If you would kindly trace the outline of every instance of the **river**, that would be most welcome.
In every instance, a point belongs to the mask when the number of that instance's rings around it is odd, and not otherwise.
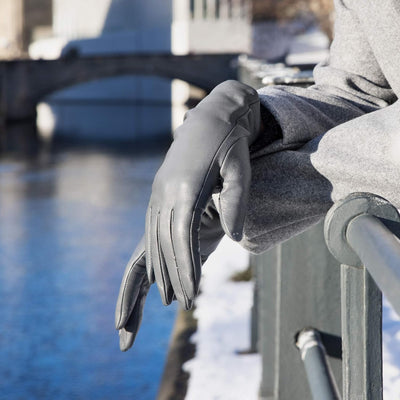
[[[125,264],[143,232],[145,211],[154,174],[162,159],[163,149],[143,151],[134,146],[118,146],[81,144],[44,146],[17,136],[3,143],[0,155],[0,399],[136,399],[140,400],[155,399],[177,306],[164,307],[154,287],[151,291],[146,304],[144,319],[135,346],[125,354],[119,351],[117,333],[114,328],[114,308]]]

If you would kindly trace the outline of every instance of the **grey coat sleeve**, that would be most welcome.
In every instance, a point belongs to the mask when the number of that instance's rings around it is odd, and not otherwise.
[[[340,124],[393,103],[396,99],[364,34],[362,28],[355,12],[347,8],[340,0],[335,2],[336,11],[335,38],[331,47],[328,60],[315,68],[314,75],[316,84],[309,88],[303,88],[282,86],[268,87],[259,90],[260,101],[273,115],[281,127],[283,136],[282,143],[276,144],[270,149],[264,149],[264,154],[289,147],[293,148],[302,144]]]
[[[392,105],[344,123],[314,138],[298,149],[288,149],[260,156],[252,160],[252,181],[246,218],[242,246],[254,253],[259,253],[267,250],[276,244],[286,240],[310,227],[321,220],[334,202],[353,192],[369,192],[377,194],[387,199],[400,210],[400,118],[400,103],[396,102]]]
[[[332,203],[352,192],[361,191],[373,192],[386,198],[400,209],[400,200],[400,109],[396,96],[387,81],[371,47],[364,34],[356,13],[339,0],[335,2],[337,13],[334,41],[331,48],[329,60],[316,68],[315,73],[316,84],[311,88],[269,87],[259,91],[261,102],[274,116],[281,127],[283,138],[268,145],[252,154],[252,183],[242,245],[250,251],[258,253],[303,231],[322,219]]]

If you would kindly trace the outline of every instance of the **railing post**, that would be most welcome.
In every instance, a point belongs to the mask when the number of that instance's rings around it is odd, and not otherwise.
[[[382,297],[381,292],[365,268],[354,267],[342,264],[341,269],[341,307],[342,311],[343,385],[343,400],[375,400],[382,399]]]
[[[379,246],[372,251],[368,248],[376,245],[373,236],[377,229],[369,231],[369,235],[365,235],[368,240],[361,240],[365,233],[362,229],[362,225],[358,225],[358,232],[349,236],[350,226],[357,220],[370,221],[371,216],[377,220],[382,219],[386,221],[398,222],[400,218],[396,208],[383,198],[369,193],[353,193],[343,200],[336,203],[327,213],[324,230],[326,243],[331,252],[341,264],[341,291],[343,366],[343,400],[378,400],[382,398],[382,294],[360,257],[361,252],[369,257],[364,259],[373,259],[371,271],[382,281],[379,275],[388,274],[396,268],[390,268],[392,264],[398,262],[398,251],[390,237]],[[382,231],[376,235],[377,241],[386,232]],[[383,265],[374,265],[381,262],[388,264],[382,272]],[[356,253],[353,246],[358,247],[360,251]],[[393,288],[393,284],[388,287]]]
[[[258,340],[257,347],[259,352],[262,356],[262,375],[259,393],[259,400],[276,400],[276,394],[279,376],[279,341],[278,314],[279,310],[277,300],[280,290],[278,285],[279,277],[279,269],[280,261],[279,256],[280,249],[277,247],[264,254],[253,258],[256,270],[257,289],[257,330],[256,335]]]
[[[309,230],[274,248],[256,258],[258,293],[258,348],[262,358],[262,377],[259,400],[278,400],[311,399],[312,395],[305,368],[295,344],[296,335],[306,327],[312,327],[320,332],[328,354],[327,359],[339,388],[342,386],[340,329],[340,272],[338,263],[329,252],[324,241],[322,224],[318,224]]]

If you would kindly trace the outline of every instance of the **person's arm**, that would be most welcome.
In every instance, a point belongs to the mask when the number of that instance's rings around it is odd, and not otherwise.
[[[284,150],[256,157],[251,161],[252,175],[252,184],[250,188],[248,206],[241,245],[253,253],[260,253],[304,231],[322,219],[333,203],[355,192],[368,192],[383,196],[400,210],[400,103],[396,102],[392,105],[367,114],[340,125],[314,138],[298,149]]]
[[[200,278],[200,267],[203,260],[202,246],[212,252],[224,231],[251,251],[259,252],[302,231],[323,217],[335,197],[350,191],[379,188],[391,201],[398,186],[388,184],[379,174],[371,176],[367,160],[374,143],[379,149],[372,168],[377,168],[391,140],[384,141],[384,145],[374,142],[381,128],[388,129],[384,123],[375,123],[375,130],[369,130],[367,136],[369,140],[357,157],[357,140],[363,140],[365,133],[358,128],[367,129],[374,117],[374,113],[362,118],[363,124],[358,125],[358,117],[393,103],[396,99],[383,74],[353,12],[348,9],[338,0],[336,35],[328,62],[317,67],[315,73],[316,85],[308,89],[281,87],[273,87],[260,90],[257,97],[252,90],[250,96],[228,96],[226,105],[237,104],[234,108],[226,107],[223,119],[214,119],[215,112],[220,109],[221,99],[213,103],[213,95],[204,103],[198,118],[188,119],[178,137],[179,145],[174,145],[153,187],[156,194],[150,203],[147,224],[147,245],[139,248],[140,257],[129,263],[122,283],[116,311],[116,325],[121,334],[121,348],[125,350],[131,346],[139,326],[144,297],[149,281],[143,274],[146,262],[150,280],[156,278],[164,303],[168,304],[174,295],[188,308],[197,292]],[[258,96],[263,107],[271,113],[274,122],[265,126],[260,135],[257,125],[260,121]],[[202,221],[213,191],[217,206],[211,205],[213,219],[211,232]],[[253,119],[241,119],[249,110],[250,103]],[[347,178],[356,171],[356,180]],[[234,135],[230,135],[231,129],[224,129],[231,124]],[[221,121],[217,125],[209,124],[213,121]],[[249,145],[252,159],[249,164]],[[336,126],[328,135],[323,134]],[[232,137],[239,140],[231,142]]]
[[[388,50],[399,43],[393,39],[399,29],[397,22],[386,23],[382,16],[391,13],[399,18],[399,11],[388,6],[389,0],[379,3],[351,1],[354,10],[346,6],[342,0],[336,0],[335,38],[331,47],[329,59],[317,67],[314,73],[316,84],[310,88],[280,87],[270,87],[259,90],[261,104],[273,114],[282,131],[282,138],[257,148],[252,154],[252,182],[242,245],[250,251],[259,253],[305,230],[322,219],[332,203],[352,192],[367,191],[379,194],[399,207],[400,179],[399,153],[400,149],[398,116],[400,112],[396,94],[392,89],[400,79],[397,61],[400,51],[389,54]],[[261,136],[255,145],[262,140]]]
[[[282,86],[266,87],[259,90],[261,104],[273,114],[282,131],[282,139],[280,143],[276,143],[271,147],[265,146],[260,153],[264,154],[290,148],[297,148],[317,136],[340,124],[344,123],[352,119],[394,103],[397,99],[386,78],[381,68],[382,60],[377,61],[375,51],[371,48],[369,40],[364,33],[365,25],[369,23],[369,30],[381,34],[391,29],[390,25],[380,26],[374,26],[375,20],[370,18],[361,24],[356,13],[339,0],[334,2],[336,9],[335,36],[330,51],[328,59],[315,68],[314,75],[316,84],[308,88]],[[372,7],[352,1],[367,14],[367,9],[381,7],[377,3]],[[398,40],[391,40],[391,47],[394,43],[398,46]],[[391,60],[387,57],[384,64],[390,64]],[[400,76],[396,67],[396,75]],[[385,47],[383,42],[380,47]],[[400,54],[400,49],[396,55]]]

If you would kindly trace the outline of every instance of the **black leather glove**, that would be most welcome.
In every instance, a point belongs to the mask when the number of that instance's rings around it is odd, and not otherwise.
[[[120,336],[120,349],[124,351],[128,350],[133,344],[140,326],[146,297],[150,288],[150,284],[148,280],[146,270],[145,247],[144,238],[142,238],[127,265],[125,271],[122,281],[116,307],[115,316],[115,324]],[[214,206],[213,200],[211,200],[201,218],[200,250],[202,263],[206,261],[209,255],[214,251],[224,234],[223,230],[221,226],[218,213]]]
[[[175,296],[185,309],[189,309],[198,291],[202,266],[199,241],[201,237],[201,217],[214,191],[216,195],[216,206],[219,213],[221,225],[226,234],[236,241],[241,239],[247,204],[251,175],[249,148],[258,135],[260,128],[260,106],[258,94],[253,88],[236,81],[226,81],[218,86],[192,110],[188,112],[184,123],[176,130],[173,142],[153,182],[151,197],[146,216],[146,264],[149,282],[156,281],[164,304],[169,304]]]

